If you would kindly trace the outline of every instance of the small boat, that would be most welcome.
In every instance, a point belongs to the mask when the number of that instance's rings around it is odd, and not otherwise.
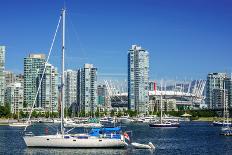
[[[31,125],[31,123],[23,122],[17,122],[13,123],[9,123],[9,126],[14,127],[25,127]]]
[[[54,120],[49,118],[42,118],[38,120],[38,123],[54,123]]]
[[[231,125],[231,123],[230,122],[226,122],[214,121],[213,124],[213,126],[220,126],[221,127],[225,125]]]
[[[100,119],[100,123],[107,124],[114,123],[114,122],[113,118],[109,117],[104,117]]]
[[[219,134],[226,136],[232,136],[232,128],[228,126],[224,126],[223,128],[222,126],[221,133]]]
[[[64,123],[64,127],[72,127],[79,128],[77,127],[90,128],[95,128],[104,126],[100,123],[78,123],[72,122],[74,123]]]
[[[155,149],[155,146],[150,142],[147,144],[133,143],[131,143],[132,146],[137,149]]]
[[[95,120],[94,119],[90,119],[85,121],[74,121],[71,119],[65,119],[64,127],[72,127],[77,128],[81,127],[86,128],[95,128],[102,127],[103,125]]]
[[[134,122],[134,121],[132,118],[131,120],[129,116],[120,116],[122,117],[118,118],[118,121],[119,123],[128,124],[132,122]]]
[[[180,127],[180,124],[178,122],[174,123],[170,122],[164,122],[160,123],[150,123],[149,126],[153,128],[176,128]]]

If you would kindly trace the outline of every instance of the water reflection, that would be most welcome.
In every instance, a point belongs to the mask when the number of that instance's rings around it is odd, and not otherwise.
[[[28,155],[41,154],[39,155],[46,154],[53,154],[58,155],[56,154],[64,155],[62,154],[75,155],[73,154],[78,155],[138,155],[142,154],[145,155],[154,154],[154,151],[152,150],[141,150],[129,148],[127,149],[73,149],[65,148],[67,149],[57,148],[28,148],[24,149],[24,154]]]
[[[127,155],[131,154],[129,149],[67,149],[69,148],[65,149],[58,148],[60,149],[54,148],[27,148],[24,150],[24,154],[32,155],[37,154],[60,154],[77,155],[92,155],[96,154],[103,155]]]

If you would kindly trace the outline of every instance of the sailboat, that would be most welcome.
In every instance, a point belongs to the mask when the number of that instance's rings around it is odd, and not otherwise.
[[[226,104],[225,88],[225,82],[224,85],[224,90],[223,88],[224,92],[224,100],[223,109],[224,107],[223,112],[223,121],[215,121],[213,122],[213,126],[221,126],[219,127],[231,126],[231,122],[228,121],[228,104]]]
[[[64,126],[64,92],[64,63],[65,41],[65,19],[66,9],[62,9],[62,11],[59,22],[57,28],[59,27],[59,24],[62,18],[63,27],[62,30],[62,71],[61,90],[61,94],[62,98],[61,101],[61,131],[54,135],[46,135],[36,136],[32,133],[25,134],[23,138],[25,142],[28,147],[46,147],[51,148],[49,147],[58,148],[122,148],[128,146],[128,144],[126,143],[124,135],[123,135],[120,127],[104,128],[93,128],[89,133],[75,134],[70,134],[68,133],[70,130],[66,132]],[[24,132],[27,129],[25,128]]]
[[[161,111],[160,120],[159,122],[150,123],[149,126],[153,128],[176,128],[180,127],[180,126],[179,122],[173,121],[163,120],[163,114],[162,112],[163,108],[163,104],[161,103],[163,103],[162,99],[163,101],[162,92],[162,81],[161,84],[161,100],[160,104],[161,102],[160,107]]]
[[[232,130],[231,123],[229,123],[229,119],[228,116],[229,118],[228,114],[229,116],[228,111],[228,102],[226,102],[226,98],[225,85],[225,81],[224,84],[224,95],[223,93],[224,97],[224,116],[223,125],[221,129],[221,134],[224,135],[228,136],[232,136]],[[226,116],[226,120],[225,118]]]
[[[31,125],[31,121],[21,122],[20,123],[19,114],[19,107],[18,109],[18,113],[17,111],[18,118],[18,122],[9,123],[8,125],[12,127],[23,127],[30,126]]]

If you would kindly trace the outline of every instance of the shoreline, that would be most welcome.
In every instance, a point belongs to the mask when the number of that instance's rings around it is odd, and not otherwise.
[[[223,118],[219,117],[199,117],[198,119],[194,119],[191,121],[201,121],[204,122],[202,121],[207,122],[219,121],[223,121]],[[229,117],[229,121],[232,121],[231,117],[230,119]]]

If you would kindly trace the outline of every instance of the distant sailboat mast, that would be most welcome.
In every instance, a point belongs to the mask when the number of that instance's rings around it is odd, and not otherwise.
[[[161,99],[160,103],[161,107],[160,106],[161,112],[160,121],[161,125],[163,120],[162,119],[162,109],[163,111],[162,98],[163,98],[162,95],[162,83],[163,81],[161,79],[161,98],[159,99]]]

